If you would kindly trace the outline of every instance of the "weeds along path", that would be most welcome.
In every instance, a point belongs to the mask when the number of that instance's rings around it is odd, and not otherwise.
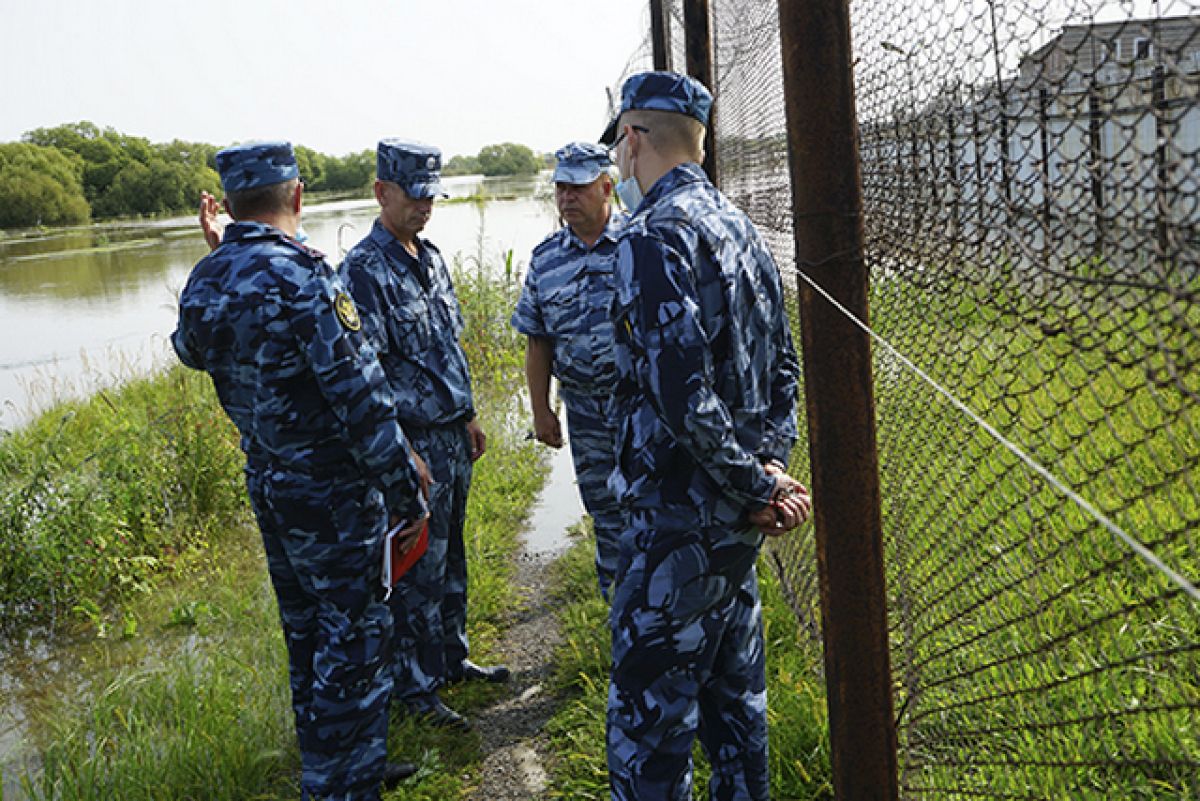
[[[547,764],[550,746],[543,727],[556,710],[557,700],[549,688],[554,650],[561,637],[550,591],[550,567],[554,558],[544,554],[523,554],[519,561],[516,583],[525,603],[505,635],[499,650],[499,659],[513,670],[511,695],[491,706],[473,713],[473,720],[481,738],[481,749],[484,755],[479,786],[470,797],[471,801],[530,801],[548,798],[548,775]]]

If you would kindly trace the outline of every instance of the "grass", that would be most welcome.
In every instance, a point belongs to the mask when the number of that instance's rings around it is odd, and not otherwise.
[[[595,591],[593,556],[594,546],[590,536],[583,535],[556,566],[555,593],[561,607],[559,618],[563,640],[556,653],[554,686],[562,698],[561,708],[546,727],[558,757],[552,768],[552,797],[577,801],[609,798],[605,754],[605,718],[610,660],[606,605]],[[767,646],[768,714],[770,733],[772,798],[778,801],[821,801],[832,799],[825,704],[819,673],[820,662],[806,642],[797,638],[795,621],[773,572],[762,565],[759,570],[764,616],[764,636]],[[694,799],[707,798],[707,766],[697,745]]]
[[[234,799],[283,797],[297,794],[298,763],[292,727],[285,652],[256,534],[247,528],[220,549],[220,566],[215,558],[192,578],[149,595],[135,607],[142,634],[120,641],[95,640],[74,650],[83,684],[74,683],[75,674],[59,676],[35,711],[34,741],[43,766],[40,774],[25,780],[25,790],[32,799],[191,798]]]
[[[18,530],[4,529],[5,612],[21,614],[21,628],[53,622],[61,639],[72,631],[80,640],[38,680],[23,688],[21,701],[30,718],[31,745],[43,769],[23,779],[24,790],[32,799],[284,799],[298,796],[298,756],[292,726],[285,651],[258,537],[247,510],[235,435],[218,408],[206,377],[179,368],[86,401],[59,406],[4,442],[0,462],[9,485],[5,513]],[[486,663],[518,599],[512,581],[519,531],[547,470],[539,449],[526,440],[512,393],[492,378],[501,365],[519,365],[520,351],[506,354],[495,348],[483,358],[468,346],[468,357],[487,366],[476,380],[477,405],[490,448],[476,466],[466,520],[472,654]],[[449,733],[407,720],[395,720],[389,736],[389,755],[418,762],[422,773],[387,796],[388,801],[460,799],[473,786],[481,757],[477,737]],[[497,309],[514,287],[481,283],[459,285],[471,338],[483,318],[472,310]],[[447,702],[468,714],[506,691],[498,687],[458,686],[446,692]]]
[[[1104,529],[913,377],[880,355],[876,389],[902,785],[909,796],[1200,800],[1200,618],[1193,604]],[[201,376],[177,371],[58,408],[0,443],[0,617],[12,631],[49,623],[58,633],[80,627],[96,639],[36,709],[35,739],[47,770],[31,789],[45,798],[281,798],[295,796],[295,754],[287,714],[282,644],[245,505],[235,442]],[[1192,476],[1200,454],[1197,414],[1200,311],[1167,296],[1115,303],[1101,294],[1067,301],[1043,314],[1011,286],[919,287],[898,280],[875,288],[872,317],[880,331],[997,427],[1186,576],[1200,576],[1200,502]],[[478,466],[469,517],[473,643],[485,661],[512,606],[511,575],[515,530],[545,468],[525,442],[508,387],[520,372],[520,341],[506,324],[516,292],[510,270],[490,271],[468,259],[455,275],[468,325],[466,341],[483,401],[492,449]],[[779,571],[760,569],[768,645],[773,797],[787,801],[831,797],[818,643],[793,617],[788,604],[810,617],[815,590],[810,538],[796,538]],[[572,800],[607,797],[603,743],[608,656],[604,605],[596,595],[589,543],[576,546],[560,569],[563,636],[556,681],[564,702],[550,729],[559,755],[553,782],[556,797]],[[391,798],[454,800],[471,789],[478,767],[478,741],[400,723],[393,728],[392,753],[420,761],[423,776]],[[503,689],[455,687],[448,700],[469,713]],[[794,473],[807,473],[801,447]]]
[[[1094,519],[883,352],[877,350],[876,393],[886,556],[903,793],[915,797],[990,797],[1098,799],[1200,799],[1200,621],[1196,604]],[[1200,577],[1200,499],[1192,477],[1200,456],[1197,413],[1200,310],[1165,294],[1130,297],[1092,286],[1079,298],[1064,290],[1035,297],[1005,283],[919,286],[896,278],[873,288],[874,328],[1060,479],[1186,576]],[[787,571],[797,583],[816,567],[809,552],[797,549]]]
[[[109,633],[111,613],[152,589],[158,577],[175,571],[179,556],[210,547],[247,514],[236,435],[217,405],[207,378],[179,367],[157,377],[132,380],[116,390],[104,390],[87,400],[63,403],[0,442],[0,625],[11,632],[35,624],[57,627],[82,619],[91,620],[102,634]]]

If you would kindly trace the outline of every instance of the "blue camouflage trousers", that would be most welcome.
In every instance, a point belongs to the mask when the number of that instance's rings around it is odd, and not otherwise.
[[[396,586],[389,601],[395,618],[394,671],[396,694],[399,700],[416,700],[436,691],[444,682],[448,670],[453,671],[467,658],[469,647],[466,630],[467,594],[467,568],[464,541],[464,528],[467,500],[472,473],[469,437],[464,423],[426,428],[406,427],[405,431],[415,452],[425,460],[431,475],[428,550]]]
[[[613,662],[607,712],[607,754],[612,801],[691,801],[692,747],[697,736],[713,768],[708,797],[714,801],[763,801],[769,797],[765,667],[761,611],[754,565],[762,538],[758,531],[721,529],[665,530],[654,528],[651,513],[636,511],[620,542],[620,560],[610,614]]]
[[[595,560],[600,591],[606,600],[615,574],[618,558],[618,542],[623,526],[623,512],[613,493],[608,488],[607,481],[615,466],[618,429],[609,419],[606,409],[610,396],[596,396],[571,392],[560,387],[560,393],[567,411],[569,437],[576,476],[583,504],[592,518],[597,550]]]
[[[320,480],[270,469],[246,470],[250,500],[259,525],[288,650],[291,693],[302,767],[301,784],[305,798],[335,801],[376,801],[385,760],[389,704],[393,681],[386,665],[392,624],[390,609],[381,600],[380,579],[385,512],[382,493],[357,480],[341,482]]]

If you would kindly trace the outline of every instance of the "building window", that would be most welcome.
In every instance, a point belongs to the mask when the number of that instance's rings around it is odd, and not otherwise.
[[[1152,49],[1152,44],[1150,39],[1142,37],[1133,39],[1133,60],[1144,60],[1149,59],[1153,56]]]

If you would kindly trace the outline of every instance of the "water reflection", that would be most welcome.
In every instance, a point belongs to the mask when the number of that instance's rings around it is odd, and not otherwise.
[[[208,251],[191,215],[165,220],[113,223],[43,232],[21,232],[0,240],[0,408],[0,428],[12,429],[62,397],[78,396],[172,360],[167,338],[175,325],[175,300],[193,264]],[[532,248],[557,225],[547,175],[534,178],[509,179],[449,178],[445,182],[452,199],[437,206],[425,233],[451,262],[501,264],[504,251],[513,250],[515,261],[525,263]],[[315,205],[306,209],[303,222],[311,244],[338,262],[345,250],[368,233],[378,209],[371,198]],[[485,199],[461,201],[474,195]]]

